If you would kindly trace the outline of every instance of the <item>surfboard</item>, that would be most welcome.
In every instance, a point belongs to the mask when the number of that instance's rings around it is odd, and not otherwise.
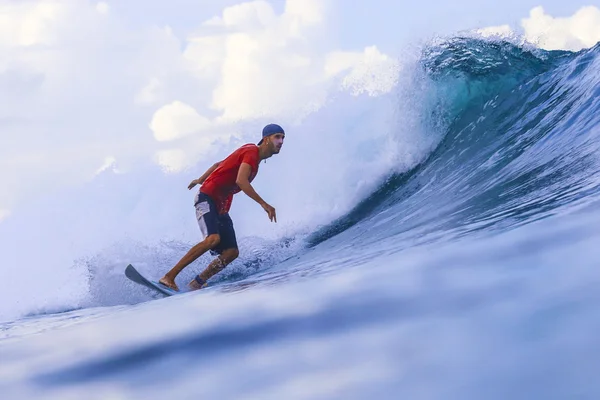
[[[179,294],[182,292],[178,292],[163,285],[156,281],[150,280],[145,277],[130,264],[125,268],[125,273],[126,277],[136,283],[158,292],[166,296],[170,296]]]

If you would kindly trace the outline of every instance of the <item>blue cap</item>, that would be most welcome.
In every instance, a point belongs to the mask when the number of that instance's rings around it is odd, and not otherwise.
[[[274,134],[281,133],[285,135],[285,133],[282,127],[276,124],[268,124],[263,128],[262,135],[263,139],[261,139],[258,143],[258,145],[261,145],[265,137],[269,136]]]

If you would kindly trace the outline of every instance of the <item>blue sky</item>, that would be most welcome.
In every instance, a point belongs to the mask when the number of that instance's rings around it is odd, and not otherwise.
[[[389,52],[396,52],[401,45],[426,38],[432,35],[448,35],[458,31],[507,24],[517,27],[522,19],[528,16],[530,9],[541,5],[547,13],[556,17],[569,17],[583,6],[600,5],[598,1],[521,0],[487,1],[464,0],[447,2],[437,0],[407,1],[395,1],[383,0],[350,2],[342,0],[331,1],[333,10],[327,22],[333,27],[331,34],[339,39],[340,46],[351,48],[361,48],[374,44]],[[179,35],[185,35],[194,30],[202,21],[220,13],[224,8],[241,3],[235,0],[175,0],[167,1],[145,0],[132,0],[111,4],[111,8],[128,20],[132,24],[146,25],[151,24],[171,26]],[[285,0],[268,1],[277,12],[284,12]]]
[[[544,0],[540,1],[524,0],[483,1],[471,0],[445,1],[433,0],[405,1],[358,1],[347,7],[339,7],[336,15],[339,20],[339,33],[344,43],[356,46],[366,46],[370,43],[377,43],[383,49],[390,52],[395,50],[399,44],[422,39],[435,34],[448,35],[458,31],[507,24],[517,27],[521,19],[527,17],[531,8],[542,5],[546,12],[554,16],[570,16],[581,7],[591,3],[579,0],[573,1]],[[375,24],[369,21],[379,21]]]
[[[232,142],[247,140],[244,128],[257,119],[274,119],[292,124],[329,101],[333,89],[375,96],[391,91],[402,66],[404,49],[433,35],[449,35],[460,30],[504,26],[501,32],[522,30],[522,20],[529,17],[526,35],[546,48],[577,49],[595,44],[600,37],[600,7],[589,7],[577,14],[588,3],[551,0],[460,1],[450,2],[423,0],[419,2],[395,1],[289,0],[243,2],[232,0],[134,0],[122,1],[0,0],[0,100],[4,106],[0,112],[0,180],[4,185],[0,195],[0,221],[28,197],[93,180],[99,171],[111,168],[124,172],[146,164],[159,165],[166,172],[178,172],[204,159],[211,159],[219,149],[230,148]]]

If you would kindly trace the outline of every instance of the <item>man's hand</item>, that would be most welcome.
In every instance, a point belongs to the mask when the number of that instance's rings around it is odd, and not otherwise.
[[[268,215],[270,220],[276,222],[276,215],[275,208],[271,206],[262,199],[256,192],[252,186],[249,181],[249,177],[251,173],[251,167],[248,163],[242,162],[238,171],[238,174],[236,179],[236,183],[241,190],[247,195],[261,205]]]
[[[261,204],[261,205],[265,211],[266,211],[271,222],[277,222],[276,217],[276,212],[275,208],[271,206],[265,202],[266,203]]]
[[[188,186],[189,191],[190,190],[198,184],[200,184],[199,180],[197,179],[193,180]]]

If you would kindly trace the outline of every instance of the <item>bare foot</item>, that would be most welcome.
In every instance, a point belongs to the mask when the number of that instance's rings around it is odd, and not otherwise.
[[[174,280],[171,279],[165,276],[159,280],[159,283],[163,284],[163,285],[168,287],[176,291],[179,291],[179,289],[174,281]]]

